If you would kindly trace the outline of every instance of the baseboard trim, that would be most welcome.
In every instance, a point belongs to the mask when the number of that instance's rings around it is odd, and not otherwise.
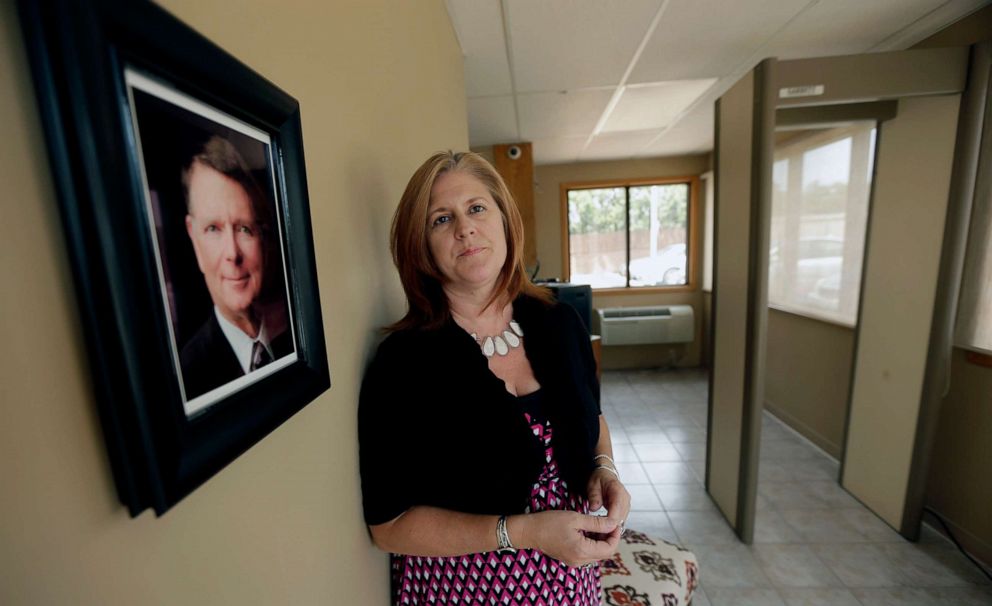
[[[949,527],[957,540],[966,551],[983,565],[988,571],[992,572],[992,545],[972,533],[947,516],[947,514],[935,507],[929,505],[927,506],[938,513]],[[939,522],[932,518],[930,513],[924,511],[924,523],[940,534],[945,534]]]
[[[839,444],[835,443],[819,433],[805,423],[792,415],[766,398],[765,401],[765,408],[785,424],[832,457],[838,460],[841,458],[842,448]]]

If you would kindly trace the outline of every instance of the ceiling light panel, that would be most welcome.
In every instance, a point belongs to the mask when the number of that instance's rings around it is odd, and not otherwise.
[[[775,33],[808,4],[810,0],[753,0],[746,2],[719,0],[670,0],[662,19],[643,52],[629,79],[630,83],[721,77],[730,73],[768,42]]]
[[[626,87],[620,99],[603,128],[603,132],[632,131],[666,127],[700,96],[717,81],[713,79],[707,79],[646,84]]]
[[[526,140],[572,136],[587,136],[591,133],[612,95],[612,89],[593,89],[589,90],[524,94],[518,95],[517,100],[520,117],[521,136]]]
[[[504,36],[499,2],[479,2],[472,0],[448,0],[447,5],[451,19],[464,55],[464,69],[466,93],[467,97],[513,94]]]
[[[622,77],[662,0],[598,0],[594,2],[576,2],[572,0],[503,0],[509,23],[509,38],[514,58],[514,73],[517,92],[567,90],[619,84]]]
[[[471,98],[467,100],[467,107],[469,126],[469,138],[471,146],[479,146],[513,142],[519,141],[512,96]]]

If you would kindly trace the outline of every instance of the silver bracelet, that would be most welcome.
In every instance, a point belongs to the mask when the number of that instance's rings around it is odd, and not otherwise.
[[[605,470],[611,473],[616,477],[618,481],[620,481],[620,477],[616,469],[610,467],[605,465],[597,465],[594,470]]]
[[[498,546],[496,551],[499,553],[504,553],[515,554],[517,550],[510,541],[506,526],[506,516],[504,515],[499,517],[496,527],[496,534]]]
[[[615,469],[616,465],[616,464],[612,457],[606,454],[599,454],[593,457],[594,462],[600,459],[606,459]]]

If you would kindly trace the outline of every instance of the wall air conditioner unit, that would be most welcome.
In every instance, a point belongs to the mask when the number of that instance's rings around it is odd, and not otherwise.
[[[596,317],[603,345],[665,344],[688,343],[694,341],[694,318],[692,306],[686,305],[673,305],[671,306],[627,307],[596,309]]]

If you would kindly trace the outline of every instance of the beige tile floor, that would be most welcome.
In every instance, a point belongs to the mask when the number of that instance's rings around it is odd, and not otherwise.
[[[699,370],[608,371],[603,377],[603,410],[610,427],[619,471],[633,498],[628,527],[686,545],[696,553],[701,565],[701,590],[692,604],[699,606],[929,605],[947,606],[992,605],[992,586],[947,540],[926,527],[920,543],[909,543],[842,489],[836,481],[838,464],[766,412],[763,420],[755,540],[749,547],[740,543],[703,488],[706,455],[707,375]]]

